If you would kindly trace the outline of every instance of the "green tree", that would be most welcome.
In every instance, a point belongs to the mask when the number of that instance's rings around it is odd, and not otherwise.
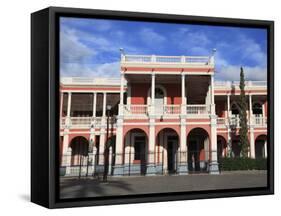
[[[247,105],[245,93],[245,81],[243,68],[241,66],[240,73],[240,86],[239,84],[240,90],[240,99],[238,105],[239,103],[239,115],[240,123],[239,138],[240,136],[239,144],[241,148],[241,155],[243,158],[248,157],[249,146],[248,133],[247,118],[247,114],[246,109],[247,111]]]

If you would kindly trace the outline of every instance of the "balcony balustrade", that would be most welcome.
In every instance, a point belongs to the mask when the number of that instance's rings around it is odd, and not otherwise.
[[[220,127],[225,127],[229,126],[235,128],[239,128],[240,126],[240,120],[238,115],[236,116],[232,116],[229,118],[217,118],[217,126]],[[252,123],[251,124],[255,127],[267,127],[267,118],[262,116],[252,116],[251,119]],[[249,123],[248,121],[248,125],[250,125]]]
[[[147,63],[166,64],[200,64],[207,65],[212,63],[211,61],[211,57],[207,56],[164,56],[146,55],[124,55],[121,60],[121,63]]]
[[[105,126],[106,122],[106,117],[72,117],[68,118],[66,117],[62,117],[61,120],[61,128],[67,126],[70,128],[89,128],[92,126],[97,127],[101,127],[103,123]],[[115,119],[114,117],[110,117],[110,121],[109,123],[114,125],[115,123]]]

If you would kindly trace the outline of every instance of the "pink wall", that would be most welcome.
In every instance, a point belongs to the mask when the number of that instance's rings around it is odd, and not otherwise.
[[[147,104],[147,102],[148,92],[151,86],[149,83],[144,83],[146,84],[132,84],[131,87],[131,104]],[[167,95],[167,104],[181,104],[181,89],[180,85],[176,84],[163,84],[162,86],[166,89]]]

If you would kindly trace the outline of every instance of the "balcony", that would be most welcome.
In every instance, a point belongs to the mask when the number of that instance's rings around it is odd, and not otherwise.
[[[154,114],[157,116],[174,117],[178,116],[181,114],[185,114],[191,116],[206,115],[210,114],[210,110],[208,105],[203,104],[185,105],[165,105],[157,107],[158,106],[144,105],[139,105],[131,104],[129,105],[123,105],[123,114],[125,118],[148,118],[149,114],[153,115]]]
[[[61,128],[63,128],[67,126],[69,128],[89,128],[92,126],[96,128],[100,128],[102,125],[106,125],[106,117],[72,117],[68,118],[66,117],[62,117],[60,122],[61,126]],[[115,119],[114,117],[110,117],[110,121],[109,123],[115,127]]]
[[[217,118],[217,127],[220,128],[225,128],[229,126],[232,128],[240,128],[240,123],[239,116],[232,116],[229,118]],[[252,119],[252,124],[255,128],[262,127],[267,127],[267,118],[262,116],[252,116],[251,121]],[[249,121],[248,124],[249,126]]]
[[[213,64],[213,58],[209,56],[164,56],[146,55],[122,55],[121,60],[121,64],[124,63],[139,63],[144,64],[148,63],[161,64],[191,64],[208,65]]]

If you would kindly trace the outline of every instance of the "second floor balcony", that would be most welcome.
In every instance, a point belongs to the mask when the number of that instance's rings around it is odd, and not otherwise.
[[[228,128],[226,127],[235,128],[240,128],[240,119],[238,115],[233,115],[233,116],[222,118],[217,118],[217,127],[220,128]],[[249,117],[247,118],[248,124],[248,126],[252,125],[253,126],[256,128],[262,127],[261,128],[267,127],[267,117],[262,116],[258,116],[252,115],[249,119]]]
[[[164,117],[178,117],[182,114],[183,115],[198,117],[201,116],[209,116],[209,115],[211,111],[211,105],[201,104],[196,104],[184,105],[176,104],[178,105],[173,104],[157,106],[147,105],[128,104],[118,108],[124,109],[123,110],[123,114],[125,118],[146,118],[150,116],[150,115],[154,115]]]

